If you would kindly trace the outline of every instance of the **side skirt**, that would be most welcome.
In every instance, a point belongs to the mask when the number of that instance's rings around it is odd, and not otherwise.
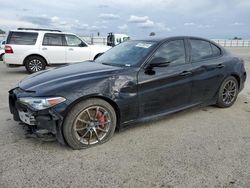
[[[152,121],[155,120],[159,120],[163,118],[168,115],[178,112],[180,112],[187,109],[195,107],[204,107],[209,105],[213,105],[216,103],[213,101],[208,101],[210,102],[201,103],[197,103],[193,104],[183,107],[177,108],[179,109],[174,109],[169,111],[154,115],[137,119],[135,120],[128,121],[121,124],[120,127],[119,131],[130,127],[131,126],[137,124],[139,124]]]

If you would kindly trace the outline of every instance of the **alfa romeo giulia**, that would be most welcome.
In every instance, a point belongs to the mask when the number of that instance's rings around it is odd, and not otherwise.
[[[195,37],[169,37],[171,38],[159,39],[131,40],[114,47],[93,61],[82,62],[36,73],[23,80],[13,89],[9,91],[9,101],[10,111],[16,121],[20,121],[27,125],[31,133],[40,136],[54,136],[61,143],[67,144],[74,149],[81,149],[105,142],[111,138],[115,130],[139,122],[162,116],[188,108],[200,105],[216,105],[223,108],[230,107],[236,100],[238,93],[243,89],[246,78],[246,73],[243,60],[233,55],[222,47],[211,41]]]

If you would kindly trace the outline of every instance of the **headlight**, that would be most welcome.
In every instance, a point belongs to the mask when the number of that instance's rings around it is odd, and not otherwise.
[[[41,110],[49,108],[65,101],[66,99],[62,97],[47,97],[49,98],[41,97],[23,97],[25,98],[20,98],[19,101],[24,104],[28,105],[37,110]]]

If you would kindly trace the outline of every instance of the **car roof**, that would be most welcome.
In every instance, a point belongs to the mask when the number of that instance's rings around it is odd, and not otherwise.
[[[155,37],[153,36],[151,37],[142,38],[134,39],[134,41],[144,41],[159,42],[163,42],[167,40],[176,39],[186,39],[184,38],[189,39],[189,38],[203,40],[213,42],[208,39],[202,38],[203,37],[189,36],[178,36],[162,37]]]
[[[63,34],[67,34],[76,35],[74,33],[64,32],[53,30],[37,30],[27,29],[23,30],[15,29],[14,30],[10,30],[10,32],[29,32],[44,33],[50,33]]]

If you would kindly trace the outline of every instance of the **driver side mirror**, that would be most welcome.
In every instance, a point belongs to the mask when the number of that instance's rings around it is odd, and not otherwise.
[[[79,45],[79,47],[86,47],[86,44],[83,42],[82,41]]]
[[[148,66],[149,68],[160,67],[167,67],[170,63],[171,62],[166,59],[161,57],[155,57],[157,58],[153,58],[150,62]]]

